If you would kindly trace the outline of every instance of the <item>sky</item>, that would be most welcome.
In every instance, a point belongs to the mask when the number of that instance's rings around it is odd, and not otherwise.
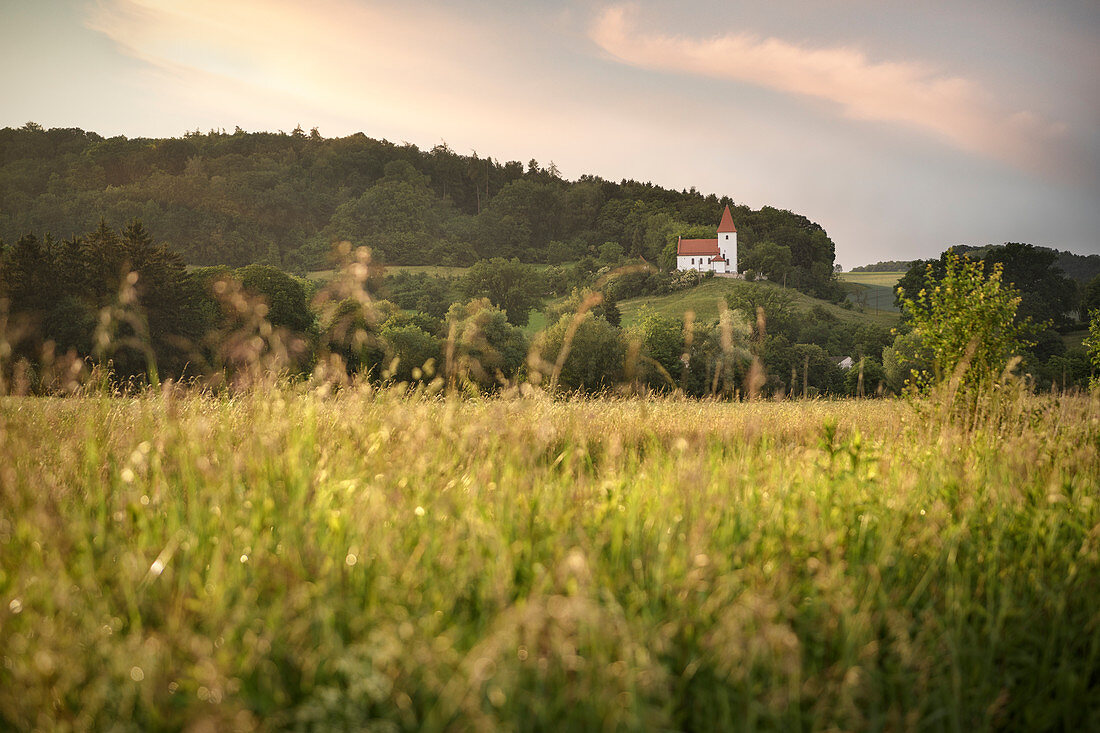
[[[460,0],[450,2],[337,0],[0,0],[0,126],[78,127],[108,136],[177,137],[196,129],[292,130],[297,124],[331,138],[356,132],[428,148],[445,141],[455,151],[508,160],[553,162],[567,179],[589,174],[731,196],[737,203],[791,209],[821,224],[836,243],[837,261],[846,268],[875,261],[932,257],[950,245],[1022,242],[1100,255],[1100,3],[1095,0],[925,0],[919,3],[882,0],[623,2]]]

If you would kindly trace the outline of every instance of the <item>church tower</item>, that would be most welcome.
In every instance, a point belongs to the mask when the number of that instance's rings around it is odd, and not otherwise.
[[[727,272],[738,273],[737,246],[737,235],[728,204],[724,210],[717,231],[719,252],[723,258],[727,260]]]

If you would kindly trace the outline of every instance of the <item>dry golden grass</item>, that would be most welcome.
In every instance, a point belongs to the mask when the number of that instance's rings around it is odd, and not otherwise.
[[[524,397],[459,399],[356,385],[330,393],[299,383],[212,396],[170,388],[130,397],[0,398],[0,728],[16,730],[632,729],[1084,729],[1100,725],[1100,403],[1097,396],[1041,398],[1015,394],[986,402],[965,421],[931,401],[750,402]]]

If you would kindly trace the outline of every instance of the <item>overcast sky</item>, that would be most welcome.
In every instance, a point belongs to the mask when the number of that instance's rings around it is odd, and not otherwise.
[[[428,148],[444,140],[456,151],[556,164],[567,179],[591,172],[612,180],[630,178],[725,195],[755,208],[766,204],[802,213],[826,227],[845,268],[874,261],[933,256],[950,245],[1022,241],[1085,253],[1100,253],[1100,3],[1095,0],[925,0],[919,3],[860,0],[741,2],[368,2],[361,0],[0,0],[0,126],[80,127],[107,135],[177,137],[193,129],[291,130],[297,123],[331,137],[357,132]]]

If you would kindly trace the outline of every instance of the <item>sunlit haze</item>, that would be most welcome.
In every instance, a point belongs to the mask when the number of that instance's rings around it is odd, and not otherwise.
[[[458,3],[258,0],[172,2],[164,0],[6,2],[0,32],[5,62],[0,72],[1,126],[81,127],[107,136],[178,137],[194,129],[289,130],[300,124],[330,138],[357,132],[429,148],[443,141],[458,152],[556,165],[567,179],[590,173],[614,180],[629,178],[730,196],[739,203],[791,209],[820,223],[834,239],[842,266],[932,256],[950,245],[1020,242],[1100,254],[1100,6],[1093,0],[1041,3],[1006,0],[913,3],[852,0],[821,2]]]

